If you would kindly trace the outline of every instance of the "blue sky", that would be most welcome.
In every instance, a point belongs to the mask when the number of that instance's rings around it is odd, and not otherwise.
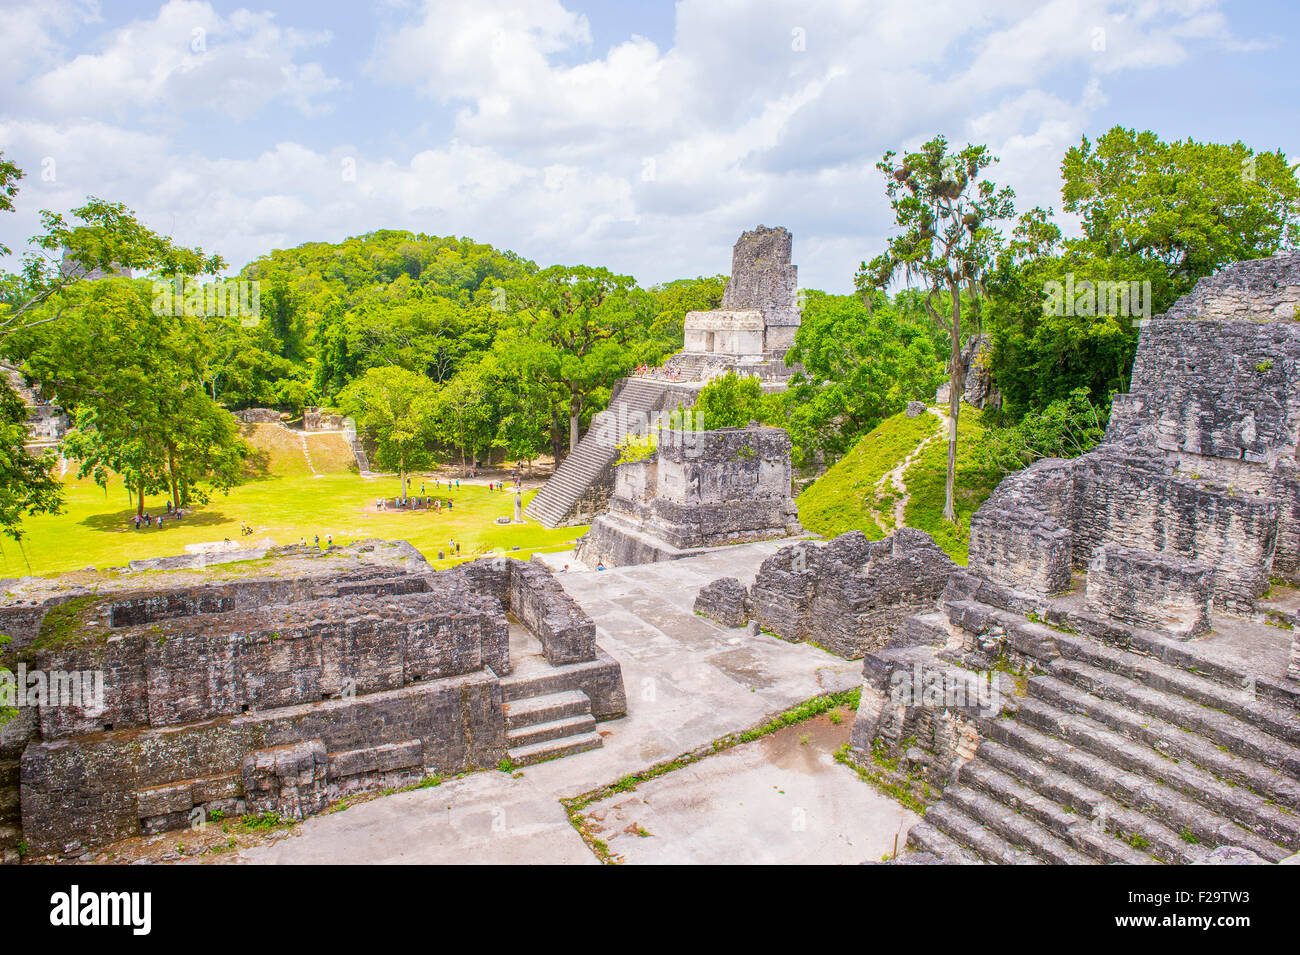
[[[157,229],[224,255],[234,268],[273,248],[387,228],[466,235],[514,250],[541,263],[599,263],[650,282],[726,271],[734,238],[759,223],[790,227],[804,286],[847,292],[857,263],[879,251],[891,225],[874,163],[885,149],[912,146],[940,130],[956,141],[987,142],[1002,160],[993,177],[1016,188],[1019,208],[1059,203],[1058,163],[1066,147],[1117,124],[1153,129],[1167,139],[1187,137],[1300,152],[1293,106],[1297,99],[1297,14],[1292,4],[1169,0],[1048,2],[683,0],[679,4],[527,0],[389,0],[347,3],[0,1],[0,149],[27,170],[17,212],[0,219],[0,240],[17,249],[35,231],[38,208],[67,210],[89,194],[125,202]]]

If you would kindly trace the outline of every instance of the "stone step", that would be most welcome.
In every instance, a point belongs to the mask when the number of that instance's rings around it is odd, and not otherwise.
[[[1181,864],[1201,861],[1208,851],[1199,845],[1190,843],[1155,817],[1127,807],[1047,763],[987,738],[981,745],[976,762],[989,766],[1055,803],[1066,814],[1105,831],[1122,844],[1130,845],[1140,839],[1155,858],[1168,863]],[[1161,815],[1166,818],[1177,815],[1179,805],[1199,817],[1205,816],[1203,808],[1184,797],[1176,797],[1163,807]],[[1233,825],[1228,819],[1218,819],[1218,827]],[[1253,835],[1241,830],[1246,837]],[[1078,765],[1069,768],[1079,771]]]
[[[1078,865],[1095,864],[1095,860],[1080,853],[1031,818],[969,786],[959,785],[946,787],[942,802],[959,809],[968,817],[978,822],[991,831],[1001,836],[1012,845],[1024,849],[1045,863],[1063,865]]]
[[[507,755],[510,762],[516,766],[524,766],[601,747],[602,739],[599,733],[595,731],[508,749]]]
[[[987,728],[987,735],[995,741],[1113,799],[1126,808],[1142,813],[1180,835],[1186,834],[1188,845],[1202,844],[1212,847],[1228,845],[1246,848],[1271,861],[1277,861],[1291,853],[1289,849],[1257,834],[1189,796],[1104,760],[1015,720],[994,721]]]
[[[1282,770],[1295,777],[1300,777],[1300,748],[1286,742],[1243,719],[1185,698],[1153,688],[1119,674],[1076,661],[1061,659],[1048,668],[1053,676],[1093,694],[1200,734],[1234,753]]]
[[[1154,864],[1157,860],[1131,846],[1076,811],[1070,813],[1061,805],[1041,793],[1024,786],[1014,778],[977,757],[962,766],[959,779],[970,787],[981,791],[1004,806],[1021,813],[1055,835],[1067,845],[1098,862],[1109,864]]]
[[[972,865],[981,865],[986,864],[983,859],[957,843],[938,829],[922,820],[910,828],[907,839],[907,845],[918,852],[930,852],[947,864]]]
[[[1300,782],[1280,770],[1224,750],[1207,738],[1155,716],[1134,710],[1062,682],[1049,675],[1031,680],[1028,686],[1029,695],[1064,711],[1085,715],[1132,741],[1145,744],[1167,758],[1190,761],[1222,780],[1229,780],[1290,808],[1300,808]]]
[[[507,730],[507,746],[512,749],[561,738],[591,733],[596,731],[596,722],[590,713],[565,716],[551,721],[523,725]]]
[[[1063,657],[1120,675],[1155,689],[1184,698],[1235,716],[1292,745],[1300,745],[1300,713],[1284,705],[1268,700],[1261,700],[1248,688],[1234,688],[1190,670],[1080,636],[1061,634],[1057,644]]]
[[[925,816],[926,823],[936,828],[958,844],[988,862],[996,864],[1013,864],[1032,865],[1041,864],[1039,860],[1022,848],[1015,847],[1002,837],[986,828],[955,806],[945,800],[928,807]]]
[[[1033,697],[1021,701],[1016,721],[1056,737],[1062,741],[1100,758],[1110,765],[1140,775],[1162,787],[1179,792],[1217,813],[1221,813],[1273,843],[1300,848],[1300,817],[1271,804],[1263,798],[1240,787],[1224,783],[1200,768],[1164,756],[1149,747],[1128,739],[1085,716],[1067,712]]]
[[[565,690],[556,692],[507,699],[503,706],[507,731],[591,713],[590,700],[586,693],[579,690]]]

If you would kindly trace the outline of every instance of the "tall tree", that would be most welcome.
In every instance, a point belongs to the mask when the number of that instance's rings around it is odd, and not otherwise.
[[[57,403],[73,413],[75,426],[65,442],[65,452],[77,459],[80,474],[105,485],[111,472],[121,475],[136,497],[137,513],[143,513],[145,494],[167,490],[175,506],[206,500],[209,490],[227,490],[239,479],[245,446],[238,436],[233,418],[207,395],[202,378],[209,354],[198,317],[152,312],[150,282],[113,278],[74,285],[50,300],[49,307],[63,313],[58,325],[36,324],[12,335],[7,344],[24,362],[24,368]]]
[[[339,396],[340,406],[374,438],[376,446],[375,460],[381,467],[397,471],[400,477],[403,497],[407,495],[408,471],[429,466],[434,462],[432,450],[435,434],[437,392],[434,383],[427,377],[399,367],[374,367],[350,384]]]
[[[670,345],[651,332],[656,303],[630,276],[616,275],[605,268],[554,266],[507,284],[507,307],[511,314],[510,339],[515,342],[532,341],[535,350],[529,362],[552,382],[567,407],[570,452],[577,446],[583,412],[639,361],[657,360]]]
[[[941,134],[902,158],[901,165],[894,166],[895,151],[888,151],[876,167],[885,175],[886,189],[900,234],[889,240],[887,250],[869,263],[863,262],[857,274],[857,287],[864,292],[887,289],[901,273],[907,285],[918,282],[924,291],[924,306],[933,321],[946,331],[950,339],[950,419],[944,517],[955,522],[954,488],[960,403],[964,384],[961,364],[963,292],[978,326],[982,280],[992,261],[1001,236],[992,223],[1012,216],[1014,192],[979,177],[995,160],[984,146],[969,145],[953,153]]]

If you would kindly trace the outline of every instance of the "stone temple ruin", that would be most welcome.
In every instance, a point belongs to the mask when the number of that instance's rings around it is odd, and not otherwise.
[[[614,466],[619,457],[619,447],[629,435],[642,435],[651,429],[654,417],[692,407],[700,390],[711,379],[731,371],[760,378],[766,390],[783,390],[796,369],[786,365],[783,358],[792,346],[801,316],[797,296],[797,267],[791,264],[792,236],[784,227],[760,227],[742,234],[734,246],[731,276],[719,310],[688,313],[685,318],[684,349],[649,376],[623,378],[614,387],[608,409],[595,415],[588,431],[528,506],[526,514],[549,528],[590,523],[608,508],[614,492]]]
[[[589,567],[625,565],[686,557],[709,547],[792,536],[801,532],[791,491],[791,443],[785,430],[752,424],[746,428],[731,428],[700,432],[666,429],[659,433],[658,448],[642,460],[618,464],[610,510],[596,519],[590,531],[579,542],[575,556]]]
[[[169,583],[138,590],[131,574],[105,578],[85,587],[47,591],[38,580],[11,590],[0,610],[0,629],[13,637],[6,663],[24,686],[43,686],[42,695],[0,730],[0,846],[9,858],[22,838],[33,855],[78,855],[89,846],[190,825],[195,813],[271,812],[298,819],[349,793],[413,784],[432,774],[447,774],[508,761],[521,765],[602,745],[595,721],[623,716],[626,703],[620,666],[597,647],[595,626],[542,565],[501,558],[476,561],[435,572],[410,544],[370,541],[322,551],[306,547],[278,548],[262,559],[177,575]],[[83,674],[100,674],[97,693],[61,694]]]
[[[766,561],[752,588],[726,577],[702,588],[695,609],[727,625],[755,624],[788,639],[816,640],[835,652],[863,657],[864,681],[850,754],[871,772],[934,802],[910,833],[904,862],[995,863],[1121,863],[1276,862],[1300,851],[1300,495],[1296,472],[1300,433],[1300,254],[1238,264],[1202,282],[1167,313],[1143,324],[1129,394],[1116,396],[1106,438],[1097,449],[1074,460],[1044,460],[1006,478],[970,521],[969,564],[964,568],[932,558],[924,533],[904,530],[876,545],[853,533],[823,545],[795,544]]]
[[[931,609],[956,566],[926,533],[903,527],[884,541],[871,542],[861,531],[852,531],[825,543],[807,541],[786,547],[762,563],[752,588],[746,589],[736,578],[723,578],[703,588],[696,602],[695,611],[733,628],[753,620],[760,628],[791,642],[811,641],[840,656],[853,660],[881,647],[911,615]]]

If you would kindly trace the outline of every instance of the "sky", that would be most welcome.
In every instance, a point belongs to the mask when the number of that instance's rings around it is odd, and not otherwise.
[[[349,3],[92,0],[0,0],[0,151],[26,171],[15,212],[0,216],[0,242],[18,251],[39,229],[39,209],[65,212],[91,196],[125,203],[155,230],[224,257],[233,271],[270,250],[390,228],[466,237],[513,250],[539,264],[598,264],[647,284],[730,271],[730,248],[742,231],[760,224],[790,228],[802,287],[847,293],[859,263],[881,252],[893,223],[876,163],[887,149],[910,149],[940,132],[959,145],[984,142],[999,159],[989,177],[1016,190],[1018,210],[1060,204],[1060,162],[1065,150],[1118,124],[1152,130],[1167,140],[1190,138],[1299,153],[1300,4],[1203,0],[863,0],[680,0],[676,3],[587,0],[355,0]]]

